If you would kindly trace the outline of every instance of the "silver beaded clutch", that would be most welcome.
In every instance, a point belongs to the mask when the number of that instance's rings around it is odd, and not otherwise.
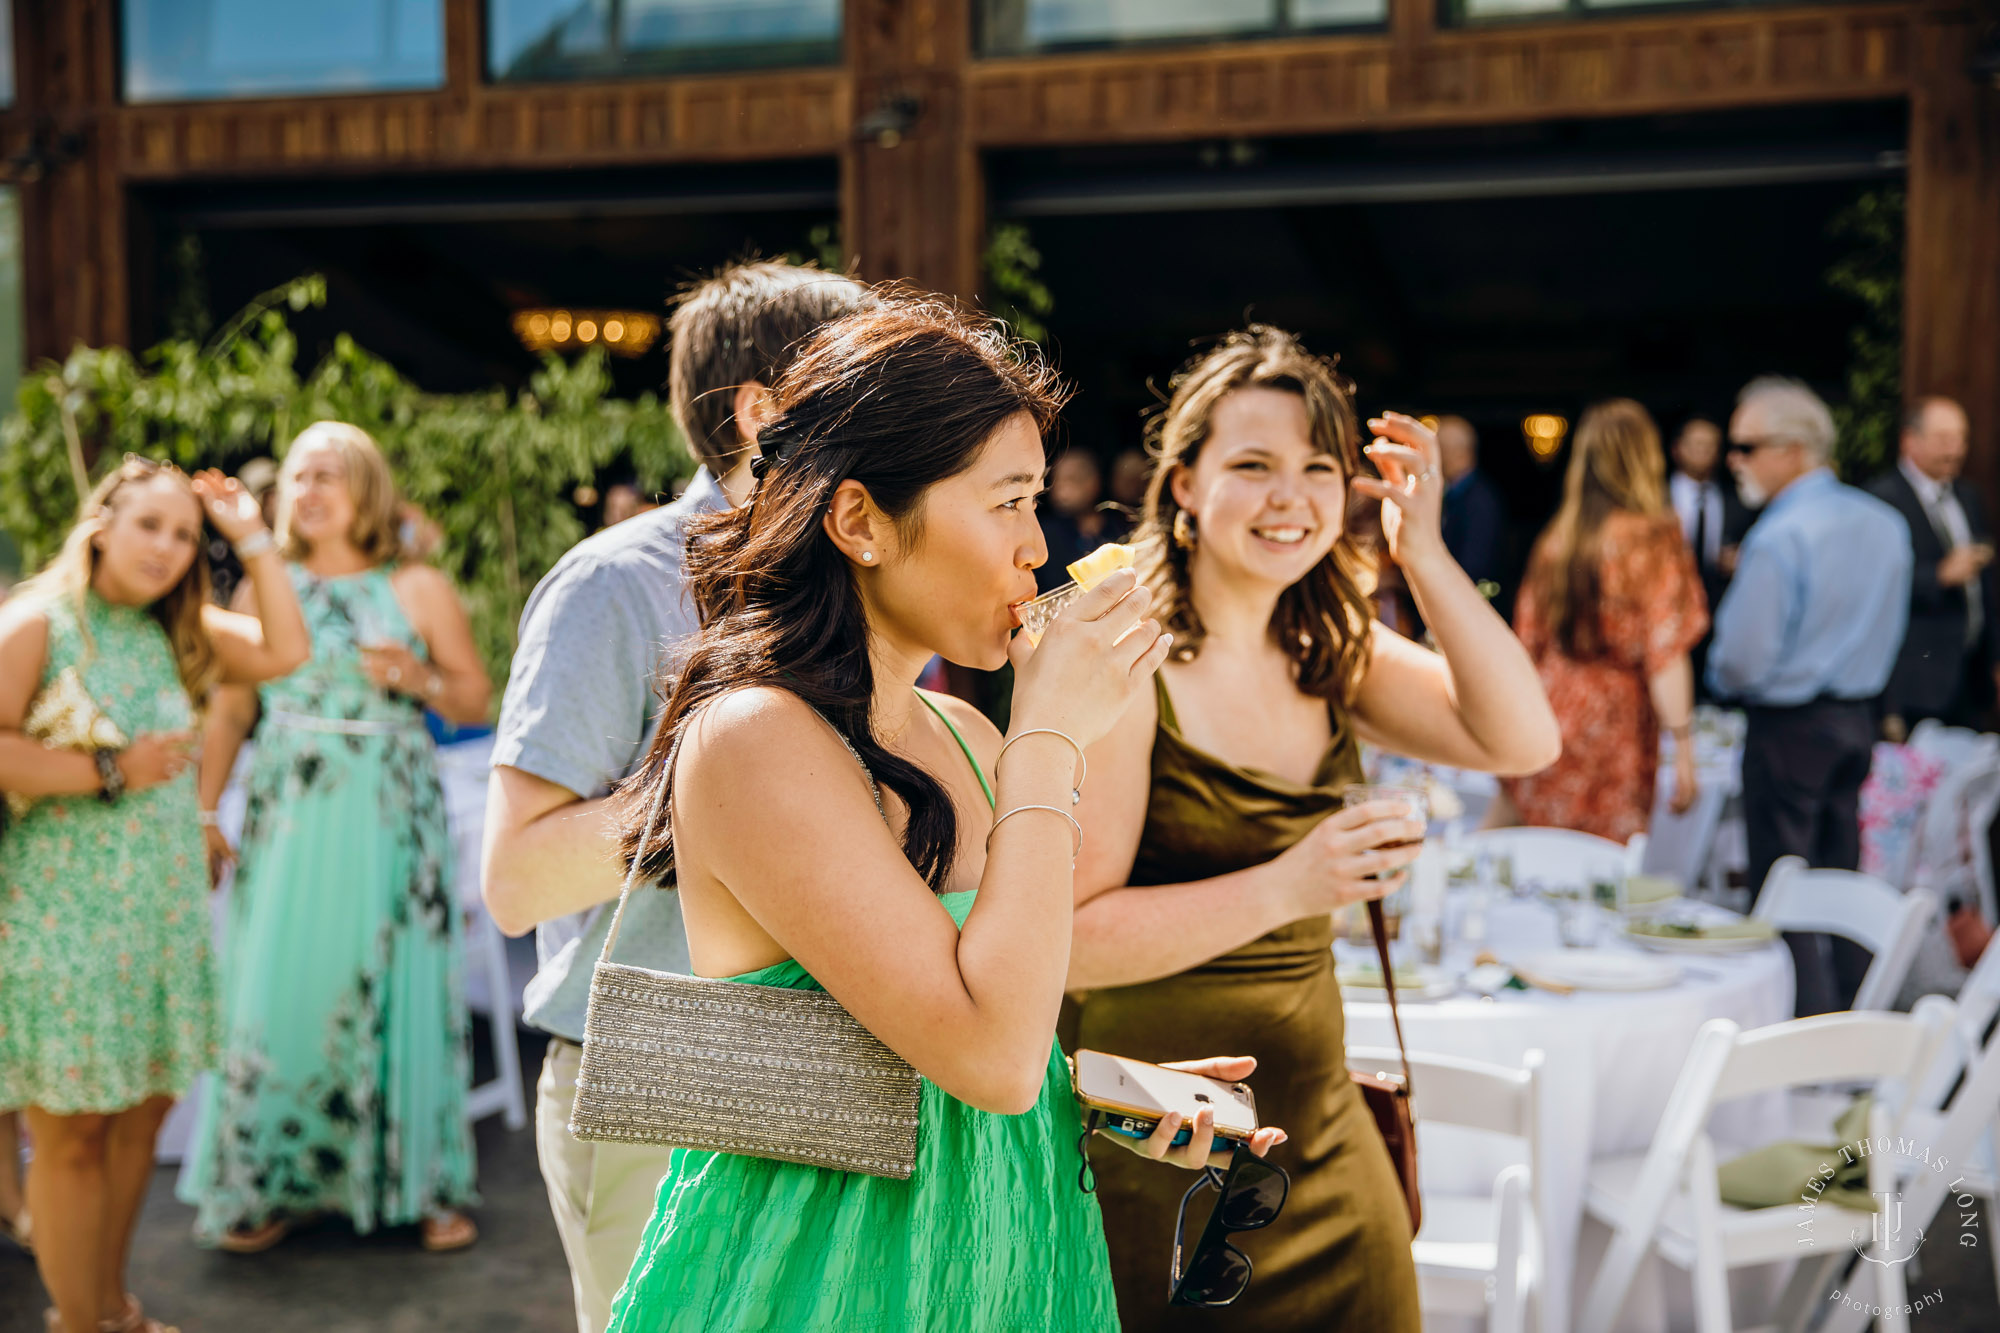
[[[609,961],[622,915],[662,810],[656,801],[593,974],[570,1130],[580,1139],[720,1151],[905,1180],[914,1170],[921,1077],[823,990],[799,990],[694,977]],[[679,742],[666,761],[671,772]]]

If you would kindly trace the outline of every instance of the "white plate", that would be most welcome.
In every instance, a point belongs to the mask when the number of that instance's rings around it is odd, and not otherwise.
[[[1417,969],[1418,984],[1409,986],[1399,974],[1396,994],[1399,1002],[1424,1002],[1445,999],[1458,990],[1457,980],[1442,969],[1425,966]],[[1337,968],[1337,979],[1345,996],[1366,1002],[1386,1003],[1386,991],[1378,984],[1380,979],[1379,969],[1366,969],[1358,973],[1351,967]]]
[[[1519,968],[1541,979],[1590,990],[1637,991],[1656,989],[1675,984],[1681,977],[1681,968],[1676,964],[1622,950],[1600,949],[1574,949],[1543,953],[1520,961]]]
[[[1627,931],[1626,938],[1644,948],[1662,953],[1715,954],[1731,954],[1755,951],[1776,942],[1776,938],[1738,937],[1709,938],[1703,937],[1650,935]]]

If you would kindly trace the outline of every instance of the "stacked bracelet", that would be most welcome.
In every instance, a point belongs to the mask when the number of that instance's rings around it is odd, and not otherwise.
[[[989,848],[993,834],[1008,819],[1020,813],[1033,810],[1045,811],[1057,814],[1068,821],[1072,827],[1075,840],[1072,857],[1072,865],[1080,854],[1083,836],[1080,824],[1069,812],[1055,806],[1039,804],[1029,804],[1013,808],[998,816],[988,834],[987,844]]]
[[[1050,734],[1061,738],[1071,745],[1077,756],[1077,769],[1075,781],[1072,788],[1072,804],[1081,803],[1080,790],[1087,776],[1087,760],[1082,746],[1066,733],[1052,728],[1032,728],[1023,731],[1005,741],[995,761],[995,771],[1009,748],[1023,738],[1037,734]]]
[[[276,542],[268,529],[261,529],[233,545],[239,559],[246,562],[276,549]]]

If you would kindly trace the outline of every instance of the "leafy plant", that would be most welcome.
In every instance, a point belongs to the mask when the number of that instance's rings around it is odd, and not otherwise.
[[[1860,318],[1848,335],[1850,358],[1845,378],[1847,401],[1833,408],[1838,430],[1834,464],[1844,480],[1858,484],[1890,466],[1898,451],[1901,378],[1905,195],[1899,187],[1871,189],[1835,215],[1829,232],[1853,247],[1824,276],[1829,288],[1860,306]]]
[[[649,393],[633,401],[614,399],[604,353],[595,348],[572,363],[549,355],[523,393],[428,394],[344,334],[303,380],[296,373],[297,344],[284,313],[326,303],[325,282],[315,274],[261,295],[204,343],[173,337],[137,357],[123,348],[78,348],[60,365],[47,361],[25,376],[14,413],[0,427],[0,522],[14,535],[29,569],[52,557],[93,479],[127,451],[170,460],[185,469],[212,466],[233,470],[257,454],[279,456],[303,426],[327,418],[354,423],[378,440],[404,494],[438,526],[442,539],[433,560],[460,584],[480,648],[496,683],[505,679],[520,612],[536,580],[586,532],[568,495],[613,461],[628,457],[649,492],[692,473],[694,466],[668,409]]]
[[[1019,222],[998,222],[991,228],[982,261],[990,288],[988,307],[992,314],[1006,322],[1017,337],[1043,344],[1049,335],[1045,319],[1054,311],[1054,296],[1040,276],[1043,257],[1034,245],[1027,226]]]

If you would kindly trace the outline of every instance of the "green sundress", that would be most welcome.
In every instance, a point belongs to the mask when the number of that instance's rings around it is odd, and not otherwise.
[[[179,777],[104,805],[94,794],[40,799],[0,834],[0,1108],[34,1106],[56,1114],[113,1113],[160,1095],[181,1095],[216,1058],[214,978],[209,941],[208,879],[192,768]],[[188,730],[194,718],[164,630],[145,609],[110,604],[87,592],[80,623],[75,602],[59,596],[46,599],[47,655],[38,691],[66,668],[74,668],[95,704],[131,740],[145,733]]]
[[[222,1072],[204,1089],[192,1155],[179,1184],[180,1197],[197,1208],[196,1238],[210,1243],[226,1230],[325,1212],[347,1215],[358,1232],[420,1221],[428,1212],[474,1203],[475,1155],[464,1113],[470,1070],[450,841],[432,741],[414,701],[378,690],[361,671],[358,644],[392,640],[424,652],[395,599],[387,570],[320,579],[294,566],[291,572],[314,644],[309,663],[261,689],[262,709],[224,953]]]
[[[1119,1327],[1098,1203],[1078,1187],[1080,1122],[1061,1052],[1053,1042],[1041,1097],[1025,1115],[1007,1116],[976,1110],[923,1081],[915,1169],[908,1182],[710,1151],[674,1149],[633,1269],[614,1303],[610,1333],[775,1331],[842,1333],[935,1330],[939,1333],[1098,1333]],[[797,989],[819,988],[798,963],[788,960],[732,980]],[[962,927],[976,893],[942,894],[941,901]]]

